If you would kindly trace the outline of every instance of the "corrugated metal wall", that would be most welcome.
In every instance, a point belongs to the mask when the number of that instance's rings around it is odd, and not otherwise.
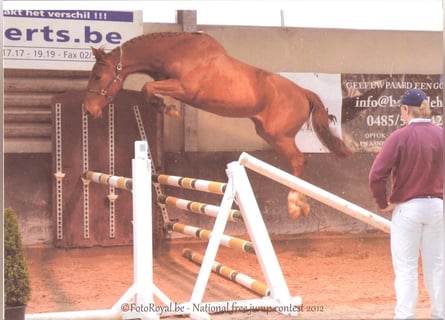
[[[71,90],[81,90],[86,88],[89,72],[81,71],[56,71],[34,70],[6,69],[4,72],[4,153],[51,153],[51,100],[54,95]]]

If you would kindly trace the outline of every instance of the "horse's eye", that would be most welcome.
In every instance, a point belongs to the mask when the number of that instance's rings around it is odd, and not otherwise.
[[[95,75],[94,78],[95,81],[100,81],[102,77],[99,75]]]

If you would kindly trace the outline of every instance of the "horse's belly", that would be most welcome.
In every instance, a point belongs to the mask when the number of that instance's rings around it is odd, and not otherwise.
[[[192,70],[186,76],[182,78],[183,85],[188,86],[191,94],[192,105],[199,108],[222,116],[231,117],[248,117],[260,112],[260,108],[264,95],[261,84],[264,80],[265,72],[237,60],[225,54],[212,58],[199,67]]]
[[[249,117],[256,114],[261,111],[262,100],[261,99],[261,93],[245,83],[234,83],[231,81],[214,81],[212,85],[199,87],[197,95],[194,98],[195,103],[198,108],[226,117]]]
[[[219,97],[218,96],[204,97],[199,98],[201,99],[196,99],[196,104],[192,105],[198,108],[221,116],[228,117],[250,117],[260,112],[261,110],[257,103],[254,99],[241,99],[228,95],[227,96],[223,95]]]

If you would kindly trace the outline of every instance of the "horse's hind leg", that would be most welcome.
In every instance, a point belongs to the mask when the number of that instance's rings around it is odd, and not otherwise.
[[[269,143],[275,150],[278,153],[288,161],[291,166],[293,175],[297,177],[302,177],[305,161],[303,153],[299,150],[295,144],[295,139],[294,135],[288,134],[281,134],[272,132],[266,132],[262,123],[257,119],[253,119],[256,128],[257,134]],[[288,213],[291,219],[297,219],[302,214],[307,217],[310,211],[310,206],[305,201],[304,195],[295,190],[291,190],[288,195]]]
[[[277,139],[274,143],[275,149],[282,155],[287,159],[291,166],[293,175],[302,178],[305,161],[303,153],[296,147],[294,137],[283,137],[285,138]],[[302,213],[306,218],[310,212],[310,207],[307,203],[304,194],[301,193],[295,190],[291,190],[288,194],[288,214],[290,218],[296,220]]]

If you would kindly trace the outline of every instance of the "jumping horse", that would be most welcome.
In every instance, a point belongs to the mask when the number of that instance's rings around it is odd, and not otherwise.
[[[248,117],[254,122],[257,134],[261,137],[290,163],[294,176],[302,177],[305,157],[295,144],[295,136],[302,126],[312,118],[312,126],[318,137],[329,150],[340,157],[345,157],[351,153],[343,141],[332,133],[329,127],[330,118],[320,98],[314,93],[277,74],[254,67],[238,60],[228,54],[221,44],[209,35],[204,33],[167,33],[148,33],[134,38],[106,53],[103,48],[92,48],[96,61],[91,72],[83,105],[86,111],[94,117],[100,117],[103,109],[117,94],[122,88],[124,79],[130,74],[137,72],[147,74],[154,80],[145,84],[142,89],[142,93],[148,102],[165,110],[169,110],[159,95],[169,96],[186,104],[225,117]],[[295,219],[302,213],[307,217],[310,209],[303,196],[295,190],[291,190],[288,195],[288,212],[291,219]]]

